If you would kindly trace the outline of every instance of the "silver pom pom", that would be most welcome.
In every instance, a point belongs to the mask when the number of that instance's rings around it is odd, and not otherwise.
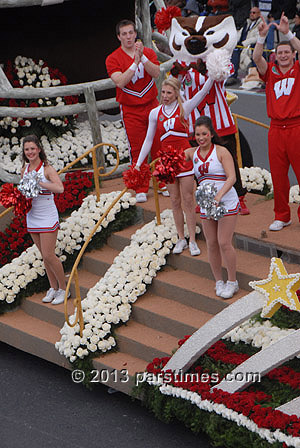
[[[33,170],[31,172],[24,174],[23,178],[21,179],[20,183],[17,188],[27,199],[37,197],[42,189],[42,188],[39,184],[39,183],[42,179],[42,175]]]
[[[206,183],[204,184],[200,184],[197,188],[195,194],[197,203],[201,208],[205,209],[206,218],[211,219],[218,220],[224,216],[227,211],[221,200],[218,205],[215,201],[215,197],[217,193],[217,189],[214,183]]]

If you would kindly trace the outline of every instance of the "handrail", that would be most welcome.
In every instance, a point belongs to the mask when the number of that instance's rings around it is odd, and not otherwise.
[[[270,126],[253,119],[234,113],[232,113],[234,120],[236,128],[237,129],[235,135],[236,142],[237,160],[239,168],[243,167],[242,166],[242,161],[241,148],[239,134],[238,124],[237,119],[243,119],[243,120],[260,126],[268,129],[271,127]]]
[[[235,116],[240,119],[244,119],[243,120],[260,126],[268,129],[270,128],[270,126],[266,124],[262,123],[258,121],[241,115],[234,113],[233,112],[233,116]]]
[[[128,190],[127,186],[122,191],[109,206],[102,216],[95,225],[91,231],[88,237],[84,243],[80,251],[77,256],[70,274],[66,289],[64,301],[64,306],[65,320],[70,327],[74,327],[78,321],[80,328],[80,336],[82,336],[83,328],[83,323],[84,323],[82,310],[78,273],[78,266],[85,250],[100,225],[111,210],[114,206],[122,197]],[[71,324],[69,320],[67,308],[67,300],[71,283],[74,276],[75,284],[76,297],[74,300],[74,304],[77,308],[75,318],[73,323]],[[159,188],[156,179],[152,174],[152,178],[154,193],[156,208],[156,217],[157,225],[161,225],[160,211],[158,193]],[[155,167],[155,163],[159,160],[158,158],[150,163],[151,171],[153,172]]]
[[[83,333],[83,316],[81,304],[81,300],[79,283],[77,267],[88,244],[100,225],[113,207],[121,198],[127,191],[128,189],[126,186],[122,191],[117,197],[110,205],[96,224],[92,230],[90,234],[84,243],[75,261],[67,283],[65,296],[64,301],[64,307],[65,319],[67,323],[70,327],[74,327],[79,321],[80,331],[80,337]],[[75,285],[76,297],[74,300],[74,304],[77,309],[75,318],[73,323],[71,324],[69,320],[67,308],[67,300],[70,287],[73,276],[75,279]]]

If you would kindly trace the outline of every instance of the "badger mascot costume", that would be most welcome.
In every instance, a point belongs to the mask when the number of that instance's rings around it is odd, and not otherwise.
[[[170,27],[169,48],[176,60],[171,70],[171,75],[180,78],[185,98],[189,99],[202,88],[208,76],[214,80],[213,87],[194,111],[189,115],[189,131],[192,145],[193,141],[194,124],[197,118],[203,115],[209,116],[217,133],[222,138],[223,144],[231,153],[234,160],[237,180],[235,185],[241,204],[241,214],[250,214],[244,202],[246,190],[242,185],[239,169],[237,162],[236,141],[235,135],[236,127],[226,100],[225,81],[234,70],[230,61],[232,53],[237,43],[237,32],[233,17],[229,15],[203,16],[196,16],[182,17],[177,7],[177,17],[174,6],[171,14],[170,7],[157,12],[155,22],[160,32]]]

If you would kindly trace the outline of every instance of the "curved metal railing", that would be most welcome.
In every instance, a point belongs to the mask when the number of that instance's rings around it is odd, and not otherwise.
[[[94,181],[97,199],[99,202],[100,194],[99,176],[103,177],[107,177],[115,172],[119,164],[119,154],[116,146],[110,143],[103,143],[103,142],[96,145],[88,150],[80,156],[73,161],[68,164],[62,169],[58,171],[59,175],[64,173],[74,166],[81,160],[92,152],[92,162],[94,177]],[[115,167],[109,172],[100,174],[100,171],[105,168],[101,166],[98,169],[97,165],[96,150],[104,146],[108,146],[112,148],[116,153],[117,159]],[[9,207],[0,214],[0,219],[13,209],[15,207]]]
[[[82,257],[88,245],[99,227],[111,210],[128,190],[127,186],[120,193],[109,206],[95,225],[91,231],[88,237],[85,241],[80,251],[77,256],[70,274],[66,288],[65,296],[64,301],[64,307],[65,319],[67,323],[70,327],[74,327],[78,322],[80,327],[80,335],[82,336],[84,325],[83,315],[81,303],[80,285],[79,284],[78,267]],[[75,292],[76,296],[74,300],[74,305],[76,308],[76,313],[74,321],[71,323],[69,319],[67,307],[67,299],[73,278],[75,283]],[[156,217],[157,225],[161,225],[160,212],[158,193],[159,189],[155,176],[152,175],[152,179],[153,185],[155,202],[156,210]],[[156,159],[151,162],[150,166],[152,173],[154,170],[156,161],[160,159]],[[104,177],[108,175],[106,173],[99,176]]]
[[[242,166],[242,161],[241,148],[239,135],[238,128],[238,121],[236,120],[240,119],[265,128],[269,130],[270,126],[253,119],[234,113],[232,113],[236,127],[237,131],[235,135],[236,141],[237,156],[237,160],[239,168],[243,167]]]

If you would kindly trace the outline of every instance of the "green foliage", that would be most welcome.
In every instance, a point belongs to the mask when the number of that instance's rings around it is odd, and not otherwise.
[[[276,326],[280,328],[291,329],[299,329],[300,327],[300,312],[291,310],[286,307],[282,306],[277,310],[273,316],[269,319],[272,324],[272,325]],[[263,322],[267,319],[261,317],[260,315],[257,315],[252,318],[259,322]]]
[[[276,442],[271,445],[256,434],[249,431],[245,428],[220,416],[215,413],[211,413],[201,410],[195,405],[183,399],[162,395],[157,386],[153,387],[145,383],[141,383],[134,392],[135,396],[142,398],[144,405],[153,412],[156,417],[166,423],[176,420],[182,423],[193,432],[196,434],[203,433],[207,434],[214,446],[230,448],[244,448],[248,447],[263,448],[268,448],[272,445],[272,448],[282,448],[282,443]]]

